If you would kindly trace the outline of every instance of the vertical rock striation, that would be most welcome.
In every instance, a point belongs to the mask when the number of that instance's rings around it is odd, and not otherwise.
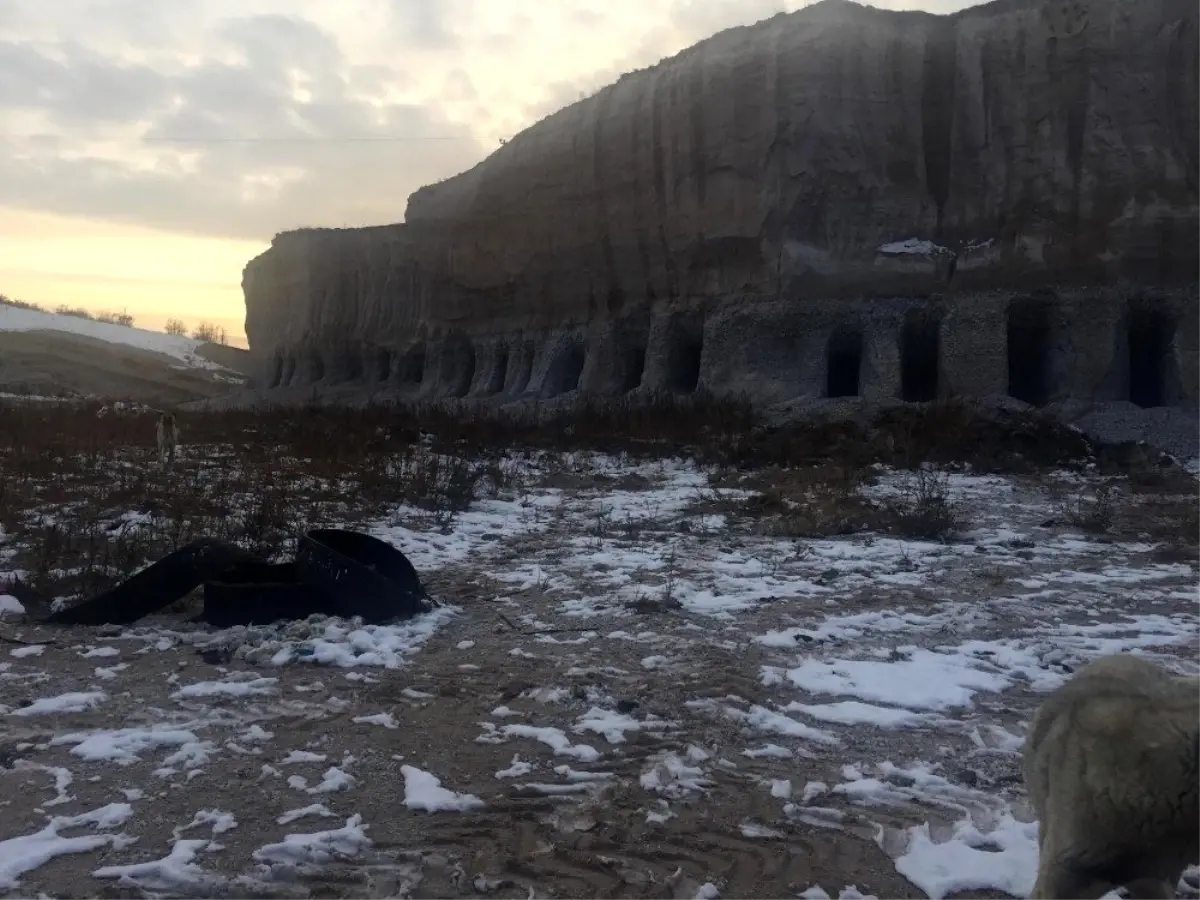
[[[247,333],[266,388],[372,384],[417,396],[552,396],[578,389],[613,395],[639,389],[746,391],[763,402],[834,394],[917,400],[949,394],[1010,394],[1040,404],[1065,399],[1133,399],[1146,405],[1196,403],[1198,219],[1198,15],[1195,0],[1000,0],[950,16],[884,11],[841,0],[824,0],[804,10],[726,31],[543,119],[466,172],[410,196],[403,226],[285,233],[245,269]]]

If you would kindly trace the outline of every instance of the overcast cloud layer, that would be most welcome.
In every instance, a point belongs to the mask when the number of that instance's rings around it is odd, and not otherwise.
[[[515,132],[627,71],[649,65],[717,31],[805,5],[799,0],[468,0],[0,0],[0,204],[216,236],[266,239],[278,231],[305,225],[365,225],[399,221],[413,189],[467,169]],[[943,12],[969,5],[965,0],[877,0],[876,5]]]

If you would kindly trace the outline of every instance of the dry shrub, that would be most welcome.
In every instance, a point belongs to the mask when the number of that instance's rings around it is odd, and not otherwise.
[[[892,458],[884,461],[899,468],[914,469],[925,464],[970,463],[976,471],[988,472],[1029,473],[1048,467],[1076,467],[1093,456],[1094,448],[1082,433],[1040,410],[1018,411],[999,409],[983,411],[953,398],[920,407],[901,406],[884,411],[874,419],[874,427],[886,435],[892,448]]]
[[[38,304],[33,302],[25,301],[2,294],[0,294],[0,305],[36,311],[45,312],[46,310]]]
[[[1119,510],[1120,494],[1113,484],[1106,482],[1091,485],[1060,500],[1058,504],[1058,512],[1063,521],[1088,533],[1101,534],[1111,531],[1116,523]]]
[[[683,455],[704,464],[740,469],[838,464],[858,470],[879,462],[898,468],[913,468],[923,463],[969,462],[979,472],[1027,472],[1048,466],[1078,468],[1092,457],[1093,449],[1082,434],[1041,413],[981,412],[955,401],[883,410],[869,424],[832,420],[799,421],[783,425],[766,425],[744,397],[716,397],[701,390],[691,395],[655,394],[607,398],[583,397],[567,405],[555,402],[503,409],[472,403],[377,403],[354,409],[320,406],[314,400],[308,406],[222,413],[195,424],[223,432],[256,421],[278,433],[296,433],[296,440],[326,441],[334,455],[349,441],[413,442],[422,434],[430,435],[434,447],[449,448],[469,457],[514,448],[560,451],[589,450],[647,458]]]
[[[1193,481],[1190,492],[1153,498],[1145,498],[1138,502],[1131,502],[1125,505],[1124,525],[1127,531],[1147,535],[1158,543],[1154,554],[1157,561],[1170,563],[1195,562],[1200,553],[1200,504]]]
[[[445,528],[478,497],[503,489],[512,480],[505,455],[516,448],[565,456],[574,450],[595,450],[643,458],[682,456],[723,467],[758,495],[727,510],[784,536],[823,536],[876,527],[915,537],[946,537],[958,526],[958,509],[946,499],[943,479],[924,473],[889,506],[869,503],[859,489],[875,462],[910,468],[915,461],[964,461],[983,471],[1022,471],[1032,465],[1076,466],[1092,453],[1082,435],[1041,415],[980,414],[954,402],[888,410],[866,425],[850,421],[798,422],[780,427],[765,426],[744,398],[718,398],[701,391],[689,396],[659,395],[580,400],[571,405],[529,406],[518,412],[468,404],[279,407],[179,415],[183,453],[171,475],[159,471],[154,454],[154,411],[135,407],[84,403],[0,405],[0,519],[9,547],[19,551],[14,564],[28,570],[50,592],[87,594],[125,577],[136,568],[201,535],[229,539],[268,556],[286,553],[297,535],[309,527],[359,524],[404,506],[422,511]],[[136,526],[121,517],[132,511],[142,515]]]
[[[883,502],[872,501],[861,490],[874,478],[871,470],[842,465],[830,464],[790,469],[771,468],[747,474],[724,472],[714,477],[715,486],[754,491],[748,498],[706,497],[690,512],[722,512],[756,521],[761,531],[783,537],[814,538],[850,534],[863,531],[878,531],[915,539],[950,539],[964,526],[963,509],[949,498],[947,473],[929,466],[902,476],[897,492]]]
[[[469,458],[448,447],[433,448],[417,438],[416,430],[393,432],[378,415],[326,414],[307,421],[292,416],[228,413],[181,416],[182,451],[170,473],[159,469],[154,451],[154,412],[97,414],[97,404],[0,406],[0,523],[6,548],[17,551],[13,564],[44,598],[90,596],[121,581],[146,564],[201,536],[230,541],[270,558],[292,551],[297,535],[312,527],[353,526],[378,519],[401,505],[429,514],[437,525],[446,527],[479,496],[505,489],[511,474],[497,454]]]
[[[932,467],[923,467],[903,476],[897,496],[890,498],[884,505],[887,516],[888,531],[903,537],[925,540],[947,540],[955,536],[965,523],[962,507],[950,499],[948,487],[949,474]]]
[[[715,486],[732,487],[754,492],[747,498],[715,497],[702,499],[699,507],[695,506],[689,511],[722,513],[752,520],[764,532],[785,537],[824,537],[851,533],[871,527],[878,513],[859,491],[869,476],[868,470],[834,464],[793,468],[771,467],[748,474],[725,471],[712,478]]]

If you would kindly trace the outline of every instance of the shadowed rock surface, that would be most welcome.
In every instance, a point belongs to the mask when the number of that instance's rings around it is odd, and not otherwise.
[[[1193,0],[1002,0],[949,16],[879,10],[840,0],[826,0],[798,12],[723,32],[536,123],[470,170],[410,196],[403,226],[286,232],[245,268],[247,330],[259,385],[273,397],[382,393],[416,398],[477,397],[501,401],[587,392],[609,395],[648,390],[746,392],[759,404],[848,396],[878,401],[1007,396],[1035,405],[1128,401],[1140,407],[1197,405],[1198,125],[1197,8]]]

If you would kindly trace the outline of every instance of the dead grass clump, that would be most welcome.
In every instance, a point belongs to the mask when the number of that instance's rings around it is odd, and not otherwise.
[[[1200,557],[1200,503],[1193,483],[1191,492],[1128,503],[1125,507],[1125,528],[1130,531],[1136,530],[1158,542],[1154,554],[1156,561],[1167,563],[1193,563]]]
[[[1088,533],[1101,534],[1111,531],[1116,523],[1119,509],[1119,493],[1114,485],[1106,482],[1087,486],[1082,490],[1066,496],[1059,500],[1058,507],[1059,515],[1063,521]]]
[[[26,301],[0,294],[0,305],[9,306],[24,309],[44,312],[46,310],[37,303]]]
[[[495,496],[511,482],[511,475],[499,460],[470,460],[461,456],[441,454],[416,446],[405,452],[384,454],[365,458],[361,467],[350,474],[356,479],[361,499],[380,506],[406,503],[432,514],[439,527],[448,527],[459,514],[465,511],[482,495]]]
[[[748,498],[703,498],[703,512],[720,512],[758,521],[761,531],[782,537],[805,538],[829,537],[867,531],[890,533],[913,539],[949,540],[965,525],[963,508],[949,498],[948,473],[934,467],[924,467],[903,476],[896,493],[881,502],[872,501],[862,490],[875,479],[871,470],[852,466],[826,465],[791,469],[772,468],[742,475],[725,472],[713,479],[717,486],[754,491]]]
[[[884,461],[898,468],[915,468],[923,464],[970,463],[976,471],[999,473],[1026,474],[1049,467],[1076,468],[1092,456],[1094,449],[1083,433],[1042,411],[981,410],[953,399],[918,407],[903,406],[882,411],[872,424],[884,436],[891,458]]]
[[[1126,484],[1129,492],[1134,495],[1195,495],[1197,486],[1195,477],[1190,475],[1179,466],[1172,461],[1167,465],[1154,463],[1143,467],[1128,468]]]
[[[947,540],[953,538],[965,524],[963,509],[950,499],[948,487],[948,474],[933,467],[923,467],[903,477],[896,495],[888,499],[883,505],[888,531],[902,537],[925,540]]]
[[[315,400],[305,408],[270,408],[182,416],[190,442],[210,442],[234,433],[269,432],[307,458],[322,456],[331,468],[365,453],[396,452],[399,447],[422,441],[432,450],[472,458],[513,448],[555,452],[596,451],[642,458],[685,456],[703,464],[743,470],[827,465],[831,460],[855,470],[880,462],[897,468],[913,468],[923,463],[969,462],[977,471],[1028,472],[1044,466],[1077,467],[1091,457],[1093,449],[1082,434],[1042,413],[985,412],[955,401],[883,410],[868,424],[846,420],[798,421],[782,425],[765,425],[745,397],[716,397],[702,390],[686,397],[667,393],[609,398],[583,397],[568,405],[556,402],[500,410],[475,403],[377,403],[353,409],[321,406]]]
[[[403,507],[431,515],[435,524],[444,528],[481,496],[494,495],[512,483],[512,473],[495,451],[468,456],[452,443],[434,447],[411,421],[396,427],[378,411],[323,412],[306,422],[292,416],[225,413],[181,416],[182,449],[170,473],[156,464],[153,411],[110,408],[100,416],[95,404],[0,406],[0,539],[14,555],[11,565],[43,599],[89,597],[113,586],[149,563],[201,536],[232,542],[270,559],[292,552],[298,535],[313,527],[356,527]]]
[[[878,512],[859,491],[869,478],[869,471],[851,466],[828,464],[796,468],[773,467],[746,474],[724,472],[713,479],[716,485],[753,492],[745,498],[721,496],[701,498],[700,508],[693,507],[692,512],[722,513],[755,521],[761,531],[782,537],[813,538],[847,534],[873,527]]]
[[[374,405],[352,408],[319,406],[179,414],[182,453],[169,474],[155,462],[154,411],[128,404],[21,404],[0,406],[0,526],[13,563],[50,596],[86,596],[113,585],[146,564],[201,536],[224,539],[274,559],[293,550],[296,536],[311,527],[354,527],[397,511],[416,511],[444,529],[479,499],[512,487],[518,475],[511,450],[534,454],[564,479],[596,479],[575,451],[600,451],[642,459],[682,456],[722,467],[721,483],[749,491],[750,498],[700,497],[692,512],[720,512],[750,520],[763,531],[791,537],[822,537],[870,529],[923,538],[946,538],[960,526],[960,512],[947,496],[944,475],[922,470],[890,502],[873,504],[861,491],[877,461],[908,469],[916,461],[968,461],[979,471],[1015,471],[1033,464],[1063,466],[1085,459],[1091,450],[1081,434],[1038,415],[985,415],[953,403],[889,410],[867,425],[850,421],[801,422],[766,428],[743,398],[716,398],[702,391],[694,395],[579,400],[574,406],[532,406],[517,414],[480,406]],[[649,520],[614,522],[599,516],[594,531],[598,542],[621,532],[627,538],[662,533],[663,527]]]

